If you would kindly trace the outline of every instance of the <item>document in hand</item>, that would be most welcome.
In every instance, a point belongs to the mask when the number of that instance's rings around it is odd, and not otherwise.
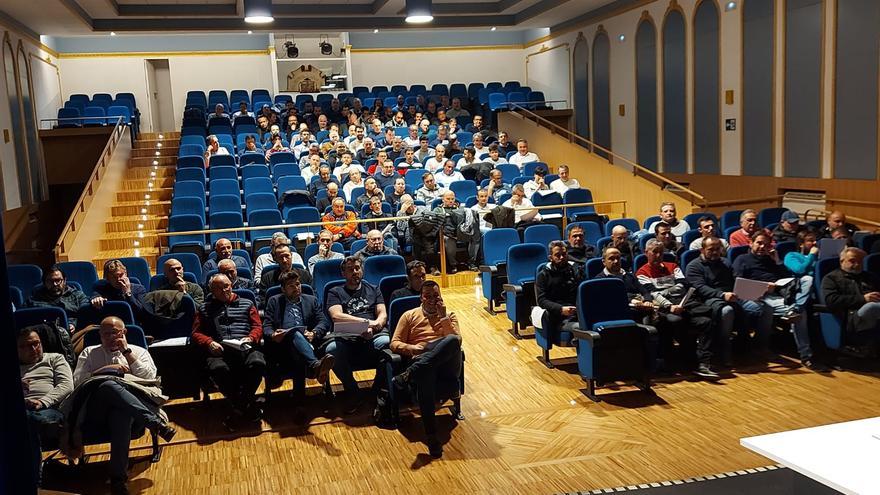
[[[356,322],[335,322],[333,328],[333,333],[345,335],[360,335],[367,331],[369,325],[367,321],[358,321]]]
[[[242,346],[245,343],[240,339],[225,339],[221,341],[221,344],[232,348],[237,350],[241,350]]]
[[[739,277],[737,277],[734,286],[734,292],[739,299],[746,300],[757,300],[764,296],[768,288],[768,283]]]

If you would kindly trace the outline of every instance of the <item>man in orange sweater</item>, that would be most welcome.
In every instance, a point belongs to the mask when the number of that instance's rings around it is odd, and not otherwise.
[[[362,236],[358,228],[358,224],[353,221],[357,219],[356,213],[345,210],[345,200],[342,198],[335,198],[332,203],[332,208],[331,212],[323,216],[324,228],[330,231],[333,235],[333,241],[342,243],[346,248],[350,248],[353,242]],[[345,223],[331,223],[333,222],[347,222]]]
[[[404,313],[399,320],[390,345],[392,352],[412,358],[405,371],[394,377],[393,382],[396,387],[403,388],[413,387],[416,391],[430,454],[437,459],[442,455],[442,445],[437,437],[437,428],[435,416],[435,389],[438,381],[459,383],[462,363],[461,340],[457,318],[454,313],[448,313],[437,283],[433,281],[425,281],[421,288],[421,306]]]

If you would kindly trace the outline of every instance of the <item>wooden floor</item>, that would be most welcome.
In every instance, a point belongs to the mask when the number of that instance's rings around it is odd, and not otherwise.
[[[442,460],[427,457],[418,420],[408,415],[400,431],[379,429],[371,424],[367,407],[354,419],[323,413],[320,396],[310,396],[310,410],[316,415],[308,428],[296,425],[290,416],[290,403],[285,393],[276,393],[261,430],[230,436],[221,426],[223,402],[173,404],[166,409],[181,431],[156,465],[138,461],[132,469],[131,493],[235,495],[246,494],[470,493],[541,494],[594,489],[710,474],[766,465],[772,462],[738,446],[741,437],[876,416],[880,399],[880,374],[837,371],[823,376],[798,367],[795,362],[746,365],[716,385],[683,377],[663,379],[655,385],[656,398],[625,388],[601,391],[604,401],[595,404],[582,395],[583,383],[576,373],[570,348],[553,351],[558,369],[548,369],[535,358],[541,354],[533,339],[515,341],[506,331],[507,321],[503,314],[491,316],[483,309],[476,287],[459,287],[445,291],[446,304],[460,316],[466,354],[466,393],[462,401],[466,420],[455,426],[446,412],[441,413],[441,427],[451,430]],[[67,474],[64,486],[53,483],[49,488],[82,493],[102,493],[106,488],[95,480],[105,472],[101,462]],[[139,449],[133,456],[143,459],[148,451]]]

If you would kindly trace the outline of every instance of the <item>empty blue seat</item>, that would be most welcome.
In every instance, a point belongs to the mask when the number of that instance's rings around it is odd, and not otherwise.
[[[274,189],[271,180],[267,177],[253,177],[243,180],[243,188],[245,197],[254,193],[263,192],[274,193]]]
[[[289,152],[277,152],[269,155],[269,165],[274,165],[280,163],[298,163],[299,161],[297,157],[293,153]]]
[[[69,328],[66,313],[62,308],[56,307],[39,307],[37,308],[29,308],[17,309],[13,314],[13,321],[15,330],[43,323],[47,323],[51,326],[56,324],[65,329]]]
[[[591,191],[589,189],[581,188],[576,189],[570,189],[566,191],[563,200],[564,204],[573,204],[590,203],[594,202]],[[569,219],[573,219],[579,214],[595,214],[595,207],[591,205],[586,206],[566,207],[566,214]]]
[[[204,223],[201,216],[190,214],[178,215],[169,217],[169,223],[168,232],[176,232],[204,230]],[[195,245],[204,247],[205,243],[205,238],[204,234],[187,234],[183,235],[177,235],[168,237],[168,243],[170,248],[177,246],[190,246]]]
[[[106,124],[106,112],[104,108],[99,106],[86,106],[83,116],[83,126],[102,126]]]
[[[296,175],[281,176],[277,180],[278,196],[282,195],[284,191],[297,190],[306,190],[307,188],[305,180],[302,176]]]
[[[237,179],[217,179],[209,182],[209,188],[211,195],[233,195],[238,196],[240,193],[239,183]]]
[[[557,192],[551,192],[546,194],[536,193],[531,196],[531,201],[535,207],[542,206],[563,205],[563,197]],[[544,218],[552,218],[555,216],[561,217],[563,214],[563,210],[561,206],[558,208],[548,208],[539,210],[540,215]]]
[[[26,299],[31,296],[32,287],[42,283],[42,270],[39,266],[31,264],[20,264],[18,265],[7,265],[7,273],[10,286],[20,289],[24,298]]]
[[[239,161],[239,165],[243,167],[250,164],[265,164],[266,162],[264,154],[260,153],[245,153],[240,156]]]
[[[456,199],[460,202],[464,202],[470,197],[476,195],[477,191],[477,186],[475,182],[471,180],[460,180],[451,183],[449,189],[455,193]]]
[[[277,209],[277,203],[276,196],[271,193],[254,193],[245,197],[245,203],[247,211],[248,212],[267,209]]]
[[[98,279],[98,273],[93,263],[85,261],[68,261],[58,263],[58,266],[64,271],[69,281],[77,282],[82,286],[84,291],[91,291],[91,288]]]
[[[527,98],[529,102],[527,108],[531,110],[548,108],[550,106],[546,104],[546,97],[542,91],[528,91]]]
[[[291,224],[312,223],[320,221],[320,215],[316,208],[309,206],[292,207],[286,211],[286,224],[291,225]],[[291,239],[301,236],[308,236],[308,233],[315,237],[321,229],[321,226],[302,227],[294,226],[288,228],[288,235]]]
[[[502,178],[503,182],[512,183],[514,179],[521,176],[521,171],[517,165],[505,163],[494,167],[502,172]]]
[[[240,172],[243,183],[244,182],[251,178],[257,177],[270,178],[269,168],[265,165],[258,165],[254,164],[241,167]]]
[[[196,181],[205,184],[206,182],[205,173],[204,169],[200,168],[183,168],[176,171],[175,177],[175,181]]]
[[[112,105],[107,108],[106,114],[108,118],[106,120],[109,125],[115,125],[118,119],[122,117],[123,124],[127,125],[131,125],[131,112],[127,106],[122,106]]]
[[[295,175],[300,175],[301,173],[300,169],[298,165],[293,163],[279,163],[274,166],[272,170],[272,175],[276,182],[281,177]]]
[[[80,117],[81,113],[79,109],[69,107],[59,108],[57,115],[58,121],[57,127],[61,128],[74,127],[80,127],[82,124]]]
[[[228,229],[244,227],[243,217],[241,211],[216,211],[211,210],[209,217],[210,229]],[[231,241],[245,242],[245,236],[244,231],[230,231],[232,232],[210,233],[209,242],[212,246],[218,240],[225,237]]]
[[[559,229],[556,225],[548,224],[542,224],[538,225],[533,225],[526,228],[523,233],[523,242],[528,243],[534,243],[548,246],[551,241],[561,240],[561,234]]]
[[[204,200],[205,196],[205,184],[198,181],[178,181],[174,183],[173,194],[173,198],[188,197],[196,197]]]
[[[192,155],[188,156],[182,156],[177,159],[177,169],[186,168],[199,168],[204,169],[204,158],[200,155]]]
[[[205,214],[205,207],[204,198],[188,196],[177,197],[172,200],[171,211],[171,215],[194,214],[199,215],[204,222]]]
[[[381,255],[369,257],[365,260],[363,266],[363,279],[374,286],[378,286],[382,278],[389,276],[406,274],[406,263],[403,257],[398,255]]]
[[[269,226],[273,226],[282,224],[282,219],[279,210],[275,209],[268,209],[264,210],[249,211],[248,216],[248,227]],[[252,242],[259,239],[270,238],[278,230],[277,226],[269,229],[264,229],[254,230],[247,232]]]
[[[212,182],[223,179],[229,179],[237,181],[238,179],[238,169],[233,166],[213,166],[208,169],[209,178]]]
[[[235,160],[234,156],[230,155],[215,155],[210,157],[209,164],[210,167],[223,166],[236,166]]]

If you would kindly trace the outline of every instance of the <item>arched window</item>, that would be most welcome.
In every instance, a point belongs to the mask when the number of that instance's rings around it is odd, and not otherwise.
[[[742,175],[765,176],[773,175],[773,148],[774,133],[773,126],[774,38],[774,2],[762,0],[746,0],[742,8],[743,46],[742,143]]]
[[[606,32],[601,28],[593,40],[592,59],[593,57],[592,72],[593,114],[593,142],[597,145],[610,150],[611,146],[610,90],[610,43]],[[599,150],[594,151],[601,156],[608,158],[607,154]]]
[[[589,49],[586,41],[581,32],[574,47],[573,62],[574,105],[576,133],[586,139],[590,139],[589,112],[589,91],[588,80],[589,58]]]
[[[686,108],[686,64],[685,25],[684,18],[680,10],[671,10],[664,20],[662,40],[663,48],[663,171],[669,173],[683,173],[687,171],[687,131]]]
[[[636,71],[637,93],[637,161],[640,165],[653,170],[657,170],[657,89],[656,30],[650,18],[645,18],[640,22],[636,34]]]
[[[29,170],[31,201],[36,203],[46,198],[44,192],[45,180],[41,144],[37,130],[37,123],[35,115],[35,108],[32,96],[32,80],[29,62],[21,41],[19,41],[18,52],[18,68],[19,90],[22,108],[22,119],[24,124]]]
[[[785,133],[784,170],[787,177],[819,177],[822,147],[822,89],[821,85],[823,57],[823,16],[824,6],[822,0],[785,0],[785,44],[786,48],[785,65]]]
[[[714,0],[701,0],[695,10],[693,25],[694,33],[694,44],[693,48],[694,58],[694,134],[694,173],[718,174],[720,170],[720,82],[719,69],[720,65],[719,36],[719,12]]]
[[[27,156],[18,88],[15,63],[15,55],[7,32],[3,42],[3,61],[7,94],[7,103],[9,107],[14,153],[14,164],[4,164],[3,169],[5,209],[18,208],[29,197],[27,179]]]

